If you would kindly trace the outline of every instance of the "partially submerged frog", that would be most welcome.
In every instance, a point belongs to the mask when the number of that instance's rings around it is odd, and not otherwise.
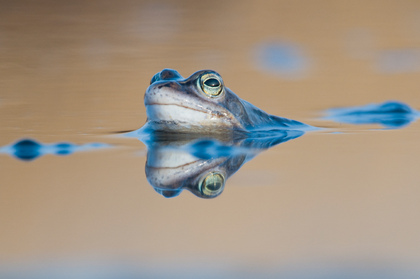
[[[263,133],[279,130],[295,130],[304,131],[314,129],[313,127],[297,121],[271,115],[243,100],[225,86],[222,78],[217,72],[210,70],[201,70],[184,79],[176,70],[165,69],[154,75],[144,97],[147,114],[147,124],[142,128],[173,133],[191,133],[210,134],[232,132],[247,134],[254,134]]]

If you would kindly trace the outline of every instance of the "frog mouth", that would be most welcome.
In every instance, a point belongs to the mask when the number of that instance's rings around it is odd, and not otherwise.
[[[146,109],[147,115],[149,120],[154,121],[171,121],[191,123],[201,123],[215,117],[216,115],[210,111],[207,111],[178,104],[164,103],[150,103],[146,105]]]
[[[209,111],[201,110],[197,108],[193,108],[188,106],[178,104],[170,103],[149,103],[145,104],[146,108],[148,106],[176,106],[181,108],[182,109],[192,110],[195,111],[207,114],[212,113]]]

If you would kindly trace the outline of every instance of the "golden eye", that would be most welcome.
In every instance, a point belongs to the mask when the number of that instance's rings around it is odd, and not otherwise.
[[[221,77],[216,74],[212,73],[208,73],[210,74],[205,74],[200,77],[199,82],[200,87],[205,94],[211,97],[217,97],[222,94],[223,90],[223,83]]]
[[[215,172],[210,172],[201,182],[199,186],[199,189],[202,194],[208,197],[212,197],[217,195],[221,193],[223,191],[224,185],[225,180],[223,175],[221,173]]]

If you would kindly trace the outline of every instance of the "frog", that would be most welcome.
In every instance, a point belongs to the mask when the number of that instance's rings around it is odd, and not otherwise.
[[[238,134],[246,136],[259,134],[264,135],[278,131],[291,130],[308,131],[316,128],[307,124],[294,120],[270,114],[242,99],[226,86],[220,74],[213,70],[199,70],[187,78],[182,77],[175,69],[164,69],[154,75],[144,95],[144,103],[146,108],[147,120],[143,130],[149,130],[169,133],[186,134]]]

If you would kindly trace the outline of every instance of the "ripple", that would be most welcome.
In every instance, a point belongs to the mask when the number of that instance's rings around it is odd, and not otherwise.
[[[25,161],[31,161],[36,159],[44,155],[49,154],[61,156],[69,155],[78,152],[88,151],[101,148],[106,148],[111,146],[103,143],[90,143],[78,145],[72,143],[64,142],[49,144],[43,144],[36,141],[32,139],[21,139],[15,143],[7,146],[0,147],[0,154],[8,154],[20,160]]]

